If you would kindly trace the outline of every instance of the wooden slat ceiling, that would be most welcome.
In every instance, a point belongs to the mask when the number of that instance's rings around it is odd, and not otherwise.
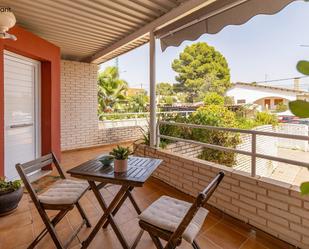
[[[10,6],[15,15],[18,25],[53,43],[61,48],[63,59],[82,61],[86,60],[98,51],[106,48],[173,9],[187,0],[13,0],[0,0],[0,6]],[[101,59],[100,62],[103,62],[133,49],[149,41],[148,34],[132,42]]]

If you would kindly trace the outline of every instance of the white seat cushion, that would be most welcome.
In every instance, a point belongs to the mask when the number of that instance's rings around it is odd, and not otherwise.
[[[187,202],[176,199],[166,196],[162,196],[148,207],[148,208],[139,215],[139,219],[144,221],[152,225],[168,231],[174,232],[177,228],[192,204]],[[200,208],[185,231],[182,237],[191,244],[201,228],[209,211],[204,208]]]
[[[89,186],[90,185],[86,182],[76,181],[74,180],[64,179],[56,182],[46,191],[39,195],[38,196],[39,199],[41,203],[48,204],[72,204],[76,203],[76,202],[86,190]]]

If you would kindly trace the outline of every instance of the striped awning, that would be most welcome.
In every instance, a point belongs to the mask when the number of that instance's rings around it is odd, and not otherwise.
[[[226,26],[231,25],[240,25],[246,22],[256,15],[263,14],[271,15],[276,13],[295,0],[219,0],[171,24],[156,32],[156,36],[160,38],[162,51],[163,51],[170,46],[179,46],[183,41],[188,40],[194,41],[202,35],[206,33],[211,34],[217,33]]]

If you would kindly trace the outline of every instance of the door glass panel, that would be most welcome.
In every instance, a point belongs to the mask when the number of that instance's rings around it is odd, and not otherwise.
[[[5,176],[9,179],[17,178],[18,176],[14,166],[18,163],[23,163],[35,159],[36,155],[36,130],[35,95],[36,66],[28,62],[26,64],[21,60],[17,60],[6,55],[4,63],[5,101]]]

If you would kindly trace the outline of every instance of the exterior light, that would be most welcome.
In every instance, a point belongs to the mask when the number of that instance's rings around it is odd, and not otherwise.
[[[17,40],[16,36],[15,36],[6,32],[13,27],[16,23],[16,19],[13,13],[9,7],[0,7],[0,38],[3,39],[8,39]]]

